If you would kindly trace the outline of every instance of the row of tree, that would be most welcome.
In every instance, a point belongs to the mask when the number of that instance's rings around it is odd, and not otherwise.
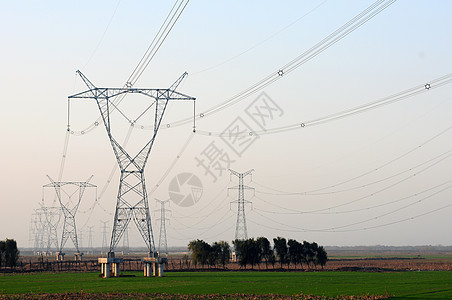
[[[301,243],[293,239],[286,240],[285,238],[279,237],[273,239],[274,247],[272,248],[269,240],[263,236],[256,239],[252,238],[244,240],[237,239],[232,242],[234,247],[237,260],[241,266],[245,268],[250,264],[252,268],[264,261],[267,267],[270,263],[274,267],[278,257],[281,268],[285,265],[290,266],[290,264],[310,267],[319,265],[324,266],[328,260],[327,253],[323,247],[314,242],[312,243],[305,241]],[[191,258],[196,267],[197,264],[215,266],[222,265],[224,268],[230,258],[231,250],[229,245],[226,241],[215,242],[211,245],[202,240],[193,240],[188,244],[188,248],[191,253]]]
[[[7,239],[3,241],[0,241],[0,268],[5,267],[13,267],[17,266],[17,264],[19,257],[19,250],[18,250],[16,241],[12,239]]]
[[[193,263],[197,266],[197,264],[213,266],[222,265],[223,269],[229,261],[230,255],[231,250],[229,244],[225,241],[215,242],[211,245],[202,240],[194,240],[188,243],[188,248],[191,253],[191,258]]]

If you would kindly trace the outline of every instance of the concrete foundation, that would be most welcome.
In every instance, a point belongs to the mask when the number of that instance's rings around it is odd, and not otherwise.
[[[56,260],[59,261],[64,261],[64,259],[65,253],[61,252],[56,252],[55,254],[56,256]]]
[[[142,260],[144,268],[144,275],[145,277],[149,277],[154,276],[163,277],[164,275],[164,265],[167,261],[167,258],[159,257],[157,253],[152,257],[148,257],[142,258]],[[151,273],[151,269],[152,271],[152,276]]]
[[[99,258],[98,261],[101,267],[101,274],[103,278],[115,277],[119,277],[120,275],[120,264],[124,262],[122,258],[116,258],[114,257],[114,253],[109,253],[107,258]]]
[[[82,261],[83,255],[83,253],[77,253],[79,252],[75,253],[74,252],[75,260],[76,261]]]

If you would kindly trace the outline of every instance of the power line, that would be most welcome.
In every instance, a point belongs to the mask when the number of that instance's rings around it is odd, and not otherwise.
[[[276,214],[290,215],[307,214],[332,214],[336,215],[363,211],[368,211],[372,209],[381,207],[389,205],[396,203],[419,196],[420,195],[436,189],[452,182],[452,180],[447,180],[447,181],[429,188],[395,200],[388,201],[384,203],[369,206],[361,208],[339,211],[326,211],[334,208],[332,207],[323,210],[326,212],[310,211],[304,211],[304,212],[285,207],[274,204],[259,197],[256,198],[266,203],[281,209],[287,210],[287,212],[281,212],[264,210],[259,208],[254,208],[255,210],[260,211],[265,213]]]
[[[319,4],[290,23],[281,29],[262,40],[258,42],[252,46],[241,52],[221,62],[193,73],[192,75],[195,75],[209,71],[230,62],[243,55],[260,46],[266,42],[270,40],[279,34],[295,24],[316,10],[328,1],[329,0],[325,0]]]
[[[342,111],[338,112],[314,119],[299,122],[289,125],[247,132],[231,133],[215,132],[209,131],[197,130],[196,133],[202,135],[222,137],[231,137],[229,136],[237,137],[249,135],[263,135],[280,133],[290,131],[297,129],[302,129],[307,127],[321,125],[366,112],[387,105],[395,103],[431,90],[452,83],[452,74],[447,74],[447,75],[434,79],[428,83],[424,83],[411,88],[383,98],[358,106]]]
[[[335,31],[318,43],[305,52],[256,83],[225,101],[210,108],[201,113],[197,118],[202,118],[210,116],[243,100],[249,96],[261,90],[267,86],[283,77],[285,75],[293,71],[300,66],[313,58],[355,30],[361,26],[395,2],[397,0],[376,0],[373,4]],[[171,127],[179,126],[191,122],[191,118],[187,118],[171,123]]]
[[[311,214],[329,214],[325,211],[330,211],[333,209],[349,205],[375,196],[384,191],[386,191],[408,180],[416,177],[420,174],[443,161],[448,158],[452,156],[452,153],[442,158],[440,157],[445,155],[443,154],[435,158],[409,169],[408,172],[415,168],[425,165],[428,162],[434,162],[425,167],[419,171],[410,175],[410,176],[405,177],[398,181],[382,188],[376,191],[371,192],[371,193],[349,201],[339,204],[325,208],[307,211],[303,211],[293,210],[292,211],[302,214],[310,213]],[[452,152],[452,150],[445,152],[447,153]],[[258,197],[258,199],[268,202],[266,201]],[[402,172],[398,174],[406,173]],[[283,207],[279,208],[287,209]]]
[[[187,225],[176,219],[174,220],[178,223],[180,224],[185,228],[178,228],[173,226],[174,229],[179,230],[185,230],[189,229],[198,230],[210,230],[210,229],[227,221],[228,220],[224,218],[229,214],[230,210],[226,210],[226,213],[221,216],[221,217],[217,219],[216,224],[215,222],[213,226],[198,227],[194,227],[194,225],[197,225],[201,222],[198,222],[192,225]]]
[[[232,217],[231,212],[232,211],[227,210],[225,214],[220,218],[212,225],[204,228],[199,228],[200,229],[206,229],[205,231],[199,234],[198,234],[194,237],[190,238],[186,237],[187,236],[182,234],[177,230],[181,230],[176,228],[171,225],[171,229],[172,228],[181,235],[185,237],[187,238],[185,239],[192,239],[202,236],[214,228],[223,223],[229,220],[227,217]],[[233,224],[224,231],[221,233],[228,231],[236,225]],[[197,228],[193,228],[193,229],[197,229]]]
[[[102,43],[109,28],[116,14],[120,4],[121,0],[118,0],[116,4],[115,8],[112,15],[111,16],[103,33],[100,39],[89,58],[88,59],[83,68],[85,68],[89,63],[92,59]]]
[[[328,195],[340,193],[347,192],[367,187],[392,179],[401,175],[405,173],[413,171],[415,169],[425,165],[431,162],[431,164],[416,173],[413,173],[409,176],[397,183],[402,182],[425,171],[452,156],[452,149],[449,149],[441,154],[434,157],[414,166],[399,172],[378,180],[368,183],[353,187],[340,190],[331,191],[325,192],[317,192],[319,193],[311,192],[283,193],[277,194],[257,191],[257,193],[263,194],[283,196],[311,196]],[[254,181],[258,185],[265,188],[272,189],[272,188],[267,187]]]
[[[262,215],[255,211],[255,213],[265,218],[281,225],[289,227],[294,229],[277,228],[257,222],[250,218],[250,222],[262,227],[276,230],[280,231],[293,232],[328,232],[332,233],[341,232],[351,232],[368,230],[383,227],[392,225],[404,222],[411,220],[437,212],[443,210],[452,206],[452,204],[448,204],[438,208],[419,214],[409,217],[381,224],[354,229],[346,229],[338,230],[338,229],[370,221],[375,220],[383,216],[382,215],[375,217],[359,222],[342,226],[334,227],[326,229],[311,229],[301,228],[290,226],[280,222],[274,220]],[[428,196],[424,198],[399,209],[390,212],[383,215],[387,215],[403,209],[423,201],[435,195],[448,189],[452,188],[452,184],[446,188],[432,195]]]

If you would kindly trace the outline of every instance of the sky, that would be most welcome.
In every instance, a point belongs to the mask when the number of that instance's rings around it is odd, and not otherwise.
[[[190,1],[163,44],[134,87],[149,88],[168,88],[184,71],[189,73],[176,90],[196,98],[196,134],[192,122],[177,127],[177,121],[193,116],[193,102],[170,102],[150,155],[145,171],[155,244],[160,244],[160,205],[156,200],[167,201],[166,226],[168,246],[185,246],[192,239],[233,241],[236,231],[238,190],[238,178],[227,169],[242,173],[255,169],[243,182],[247,187],[245,212],[248,237],[284,237],[317,242],[322,245],[452,245],[451,228],[452,159],[450,155],[452,96],[451,84],[421,89],[433,80],[449,74],[452,68],[450,36],[452,3],[448,1],[397,1],[342,39],[289,73],[284,66],[324,39],[374,2],[370,1],[317,1]],[[46,175],[56,180],[60,171],[68,123],[68,96],[88,89],[74,71],[79,70],[98,87],[122,87],[145,52],[173,5],[172,1],[3,1],[0,13],[0,32],[2,37],[0,79],[1,89],[0,132],[2,140],[3,171],[1,175],[0,239],[15,238],[20,247],[34,247],[32,214],[43,205],[50,207],[60,205],[52,189],[42,187],[50,182]],[[88,190],[83,197],[76,215],[78,233],[82,248],[88,246],[91,226],[94,247],[102,244],[102,221],[108,221],[106,239],[110,239],[119,181],[118,167],[104,127],[100,124],[93,130],[80,135],[76,134],[95,122],[99,115],[95,100],[70,100],[70,133],[61,182],[82,182],[90,177],[97,190]],[[419,93],[394,103],[319,125],[301,127],[302,123],[357,107],[420,86]],[[213,114],[208,114],[209,109],[242,92],[269,75],[274,75],[283,70],[277,80],[234,104]],[[133,130],[126,148],[133,154],[151,137],[152,131],[139,128],[152,126],[152,115],[145,115]],[[133,95],[120,103],[120,110],[135,116],[146,107],[146,99]],[[113,132],[118,141],[124,142],[130,124],[116,112],[112,114]],[[240,126],[250,133],[239,141],[218,135]],[[130,246],[145,246],[132,222],[129,233]],[[271,129],[299,123],[298,129],[270,134]],[[271,107],[265,117],[254,115],[256,107],[264,109]],[[190,196],[188,202],[180,203],[180,197]],[[63,220],[61,216],[58,234],[60,239]]]

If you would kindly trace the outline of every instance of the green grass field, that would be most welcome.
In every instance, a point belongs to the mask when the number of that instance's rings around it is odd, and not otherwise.
[[[162,278],[144,278],[141,273],[126,273],[137,277],[125,277],[104,279],[99,277],[97,273],[44,273],[5,275],[0,276],[0,294],[60,293],[81,291],[91,293],[117,292],[128,293],[155,293],[184,294],[233,294],[237,293],[256,294],[281,294],[286,295],[305,294],[330,296],[371,294],[376,295],[392,294],[397,299],[452,299],[452,272],[406,272],[384,273],[348,272],[194,272],[168,273]]]

